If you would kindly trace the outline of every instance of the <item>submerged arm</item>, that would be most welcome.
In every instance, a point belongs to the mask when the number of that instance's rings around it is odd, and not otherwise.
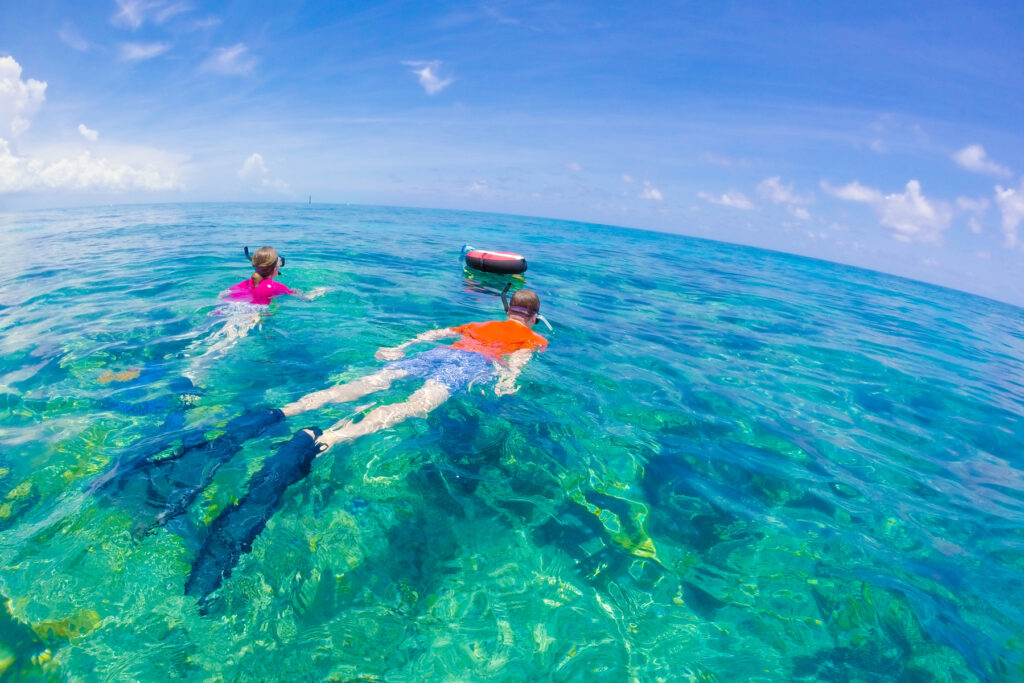
[[[382,347],[375,353],[375,357],[379,360],[396,360],[403,357],[406,348],[412,345],[458,335],[459,333],[452,328],[443,328],[428,331],[420,334],[408,341],[393,347]]]
[[[523,349],[510,354],[507,358],[506,364],[494,363],[497,379],[494,390],[496,395],[505,395],[515,393],[518,389],[515,382],[522,370],[532,357],[533,351],[530,349]]]
[[[290,295],[305,301],[311,301],[322,296],[329,291],[327,287],[315,287],[306,292],[296,289],[291,289]]]

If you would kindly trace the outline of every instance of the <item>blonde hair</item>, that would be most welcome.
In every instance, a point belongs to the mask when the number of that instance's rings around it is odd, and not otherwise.
[[[260,284],[263,280],[272,276],[280,261],[279,256],[275,249],[271,247],[262,247],[253,254],[251,260],[254,270],[254,272],[251,278],[254,286]]]

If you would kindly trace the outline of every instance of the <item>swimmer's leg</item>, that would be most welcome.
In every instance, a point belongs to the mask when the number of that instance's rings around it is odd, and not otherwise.
[[[420,389],[413,393],[407,401],[378,407],[366,415],[362,421],[354,423],[347,419],[343,420],[324,432],[317,441],[325,447],[324,451],[331,446],[340,442],[350,440],[391,427],[411,417],[425,417],[449,398],[451,394],[447,386],[440,382],[428,379]]]
[[[266,460],[262,468],[251,480],[248,492],[240,501],[226,508],[211,525],[209,532],[194,562],[185,586],[185,594],[199,597],[201,604],[205,602],[206,597],[220,585],[223,577],[228,576],[242,555],[249,552],[255,539],[263,529],[267,521],[280,505],[285,489],[307,475],[318,451],[317,438],[322,433],[319,429],[309,428],[296,433],[291,440],[280,445],[276,453]]]
[[[281,410],[261,410],[235,418],[227,423],[224,434],[212,440],[204,440],[202,430],[194,430],[185,435],[183,446],[168,456],[156,459],[167,447],[163,444],[116,467],[93,486],[93,490],[102,490],[114,484],[115,491],[121,491],[130,480],[144,479],[147,489],[145,505],[158,511],[154,522],[140,521],[137,531],[145,533],[155,526],[161,526],[186,511],[201,491],[209,485],[218,469],[241,449],[244,443],[285,418]]]
[[[294,402],[285,406],[281,410],[285,416],[290,417],[307,411],[316,409],[327,403],[345,402],[355,400],[373,392],[384,390],[390,387],[394,380],[409,374],[406,370],[385,369],[378,372],[344,384],[308,394]]]

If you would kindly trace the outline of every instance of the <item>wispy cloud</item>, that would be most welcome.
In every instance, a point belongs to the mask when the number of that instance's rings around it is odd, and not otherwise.
[[[653,186],[651,182],[645,180],[640,194],[640,198],[648,200],[660,202],[664,200],[661,192],[658,188]]]
[[[258,60],[248,52],[248,48],[241,42],[232,46],[214,50],[213,54],[199,67],[201,71],[211,72],[226,75],[245,75],[250,73],[254,68]]]
[[[577,161],[573,161],[566,165],[567,169],[575,173],[580,173],[583,169],[582,165]]]
[[[708,151],[701,155],[701,159],[710,164],[726,168],[740,168],[749,166],[750,162],[743,159],[736,159],[713,152]]]
[[[137,29],[142,25],[147,7],[150,3],[139,0],[116,0],[119,10],[113,17],[112,21],[115,25],[126,26],[132,29]]]
[[[1002,177],[1012,177],[1012,171],[1008,168],[989,159],[982,145],[975,144],[966,147],[955,153],[952,158],[962,167],[973,172]]]
[[[80,134],[87,140],[91,142],[95,142],[98,138],[99,134],[97,130],[90,129],[83,124],[79,124],[77,128]]]
[[[814,195],[800,195],[795,192],[792,184],[784,185],[780,176],[772,176],[761,181],[757,187],[758,194],[763,198],[777,205],[783,205],[789,214],[800,220],[809,220],[811,216],[808,210],[804,206],[813,203]]]
[[[282,180],[271,178],[267,167],[261,154],[257,153],[252,153],[243,163],[242,167],[238,170],[237,175],[240,179],[248,184],[278,191],[288,191],[290,188],[288,184]]]
[[[773,176],[763,180],[757,187],[758,193],[764,198],[775,204],[787,204],[806,205],[813,202],[813,195],[799,195],[795,193],[792,184],[786,185],[783,184],[780,176]]]
[[[697,193],[697,197],[709,203],[746,210],[750,210],[754,208],[754,203],[742,193],[733,189],[731,189],[720,195],[714,195],[701,191]]]
[[[1005,239],[1004,243],[1009,248],[1016,248],[1018,241],[1017,229],[1024,217],[1024,180],[1019,189],[1007,188],[997,185],[995,189],[996,202],[1002,212],[1002,225]]]
[[[921,192],[920,183],[916,180],[909,180],[903,193],[884,194],[879,190],[862,185],[855,181],[841,187],[835,187],[823,180],[820,185],[825,192],[840,199],[867,204],[879,215],[881,224],[891,230],[894,238],[902,242],[938,243],[942,242],[942,232],[951,225],[952,211],[947,203],[927,199]]]
[[[210,16],[205,18],[196,20],[191,23],[190,28],[193,30],[206,30],[222,24],[222,20],[215,16]]]
[[[84,52],[90,50],[90,44],[83,38],[74,25],[69,22],[65,22],[58,31],[58,37],[67,45],[73,49],[80,52]]]
[[[29,128],[31,119],[44,101],[47,83],[33,79],[21,80],[22,66],[12,57],[0,57],[0,136],[18,136]]]
[[[127,61],[142,61],[154,58],[166,52],[171,48],[170,44],[161,42],[153,42],[151,43],[124,43],[120,44],[121,58]]]
[[[968,218],[968,226],[974,234],[980,234],[982,230],[981,218],[985,213],[989,207],[990,203],[987,198],[980,198],[976,199],[962,196],[956,199],[956,206],[960,209],[970,214]]]
[[[149,19],[155,24],[160,25],[180,14],[191,11],[194,7],[188,2],[167,2],[163,0],[116,0],[118,11],[110,21],[115,25],[137,30]]]
[[[432,61],[407,61],[403,62],[404,65],[413,67],[412,73],[418,76],[419,83],[428,95],[434,95],[439,93],[450,85],[454,80],[452,77],[442,78],[439,73],[442,62],[438,60]]]
[[[621,176],[621,180],[625,183],[630,184],[634,182],[635,182],[635,180],[631,175],[627,173],[623,173]]]
[[[162,24],[175,16],[192,10],[194,8],[188,3],[182,2],[178,2],[169,5],[163,6],[156,10],[153,16],[154,23],[158,24]]]

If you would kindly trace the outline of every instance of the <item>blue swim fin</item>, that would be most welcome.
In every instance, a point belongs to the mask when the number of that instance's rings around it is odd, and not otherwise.
[[[315,442],[322,432],[318,428],[310,427],[315,436],[311,436],[304,430],[295,434],[290,441],[281,444],[274,455],[268,458],[259,472],[253,476],[247,493],[241,500],[225,509],[210,526],[210,530],[194,562],[185,586],[185,593],[199,598],[201,608],[204,609],[208,595],[218,588],[225,576],[229,576],[242,555],[250,551],[253,543],[282,502],[284,492],[288,487],[306,476],[319,451]]]

